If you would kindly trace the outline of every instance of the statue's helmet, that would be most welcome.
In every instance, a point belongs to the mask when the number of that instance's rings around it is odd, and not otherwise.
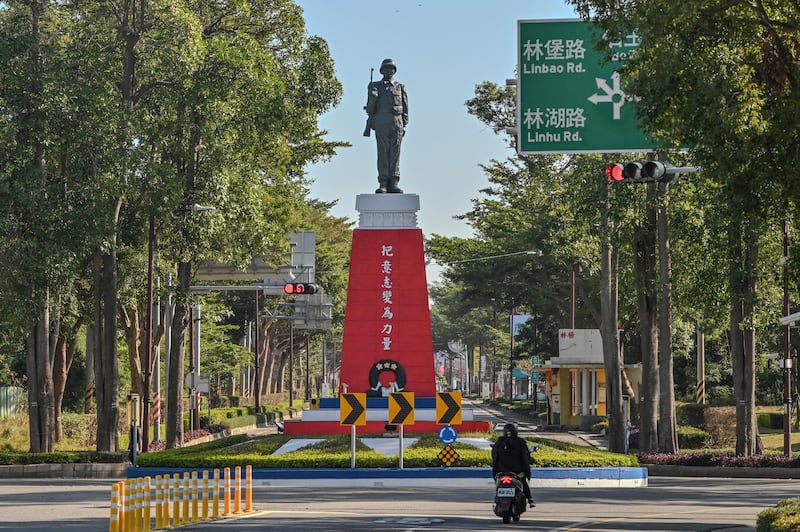
[[[393,59],[387,58],[382,61],[379,71],[383,74],[385,68],[390,67],[396,72],[397,71],[397,67],[396,63]]]

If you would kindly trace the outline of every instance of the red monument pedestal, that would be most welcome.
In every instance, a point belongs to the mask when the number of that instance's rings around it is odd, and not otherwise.
[[[386,398],[390,392],[414,392],[421,409],[414,408],[417,422],[403,427],[407,432],[428,432],[437,430],[434,408],[432,413],[423,398],[434,398],[436,391],[435,369],[422,231],[417,226],[416,214],[419,209],[419,197],[414,194],[366,194],[357,196],[356,207],[359,212],[359,225],[353,234],[346,310],[344,323],[339,393],[366,393],[368,398]],[[319,409],[304,411],[301,421],[284,423],[286,434],[345,432],[350,426],[333,426],[339,419],[339,408],[323,408],[324,401]],[[382,408],[368,408],[366,432],[383,432],[388,413]],[[471,412],[462,411],[463,431],[485,430],[486,423],[475,424]]]

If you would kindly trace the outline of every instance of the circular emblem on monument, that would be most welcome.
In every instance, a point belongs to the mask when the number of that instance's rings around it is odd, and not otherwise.
[[[388,396],[389,393],[394,392],[404,391],[406,384],[406,373],[402,366],[399,362],[389,359],[383,359],[373,364],[369,373],[370,388],[369,394],[375,396]]]

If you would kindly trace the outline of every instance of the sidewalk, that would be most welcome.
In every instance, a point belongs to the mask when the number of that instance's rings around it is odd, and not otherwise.
[[[495,424],[495,431],[502,430],[502,425],[508,422],[516,423],[522,436],[535,436],[603,450],[608,450],[608,440],[606,436],[579,430],[549,430],[543,427],[540,420],[479,400],[464,399],[465,407],[470,407],[476,411],[476,419],[491,419]],[[477,414],[478,410],[483,414]]]

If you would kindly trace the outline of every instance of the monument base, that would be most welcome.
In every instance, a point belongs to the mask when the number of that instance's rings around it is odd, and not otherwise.
[[[300,420],[284,420],[284,435],[315,435],[346,434],[351,432],[351,425],[342,425],[337,421],[306,421]],[[482,420],[473,420],[471,421],[462,421],[462,424],[453,426],[462,434],[475,432],[480,433],[487,433],[492,431],[492,422]],[[437,433],[444,425],[431,421],[418,421],[413,424],[403,426],[404,434],[413,433]],[[386,421],[368,421],[366,425],[356,426],[357,434],[380,434],[388,432]],[[395,426],[398,431],[400,426]]]
[[[339,406],[339,399],[329,398],[317,400],[317,407],[302,412],[300,420],[284,420],[284,434],[290,435],[329,434],[341,434],[350,432],[350,425],[342,425]],[[438,432],[445,424],[437,423],[436,399],[432,397],[419,397],[415,399],[413,423],[404,425],[404,433],[423,433]],[[388,428],[388,398],[374,397],[367,398],[366,411],[366,424],[357,426],[357,432],[361,434],[377,434],[391,432]],[[461,408],[460,423],[452,425],[460,432],[490,432],[492,428],[491,421],[475,421],[473,410]]]

